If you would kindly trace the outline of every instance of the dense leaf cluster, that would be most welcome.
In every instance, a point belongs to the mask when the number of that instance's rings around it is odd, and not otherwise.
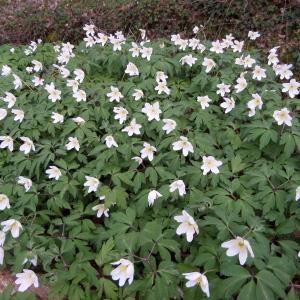
[[[163,47],[157,42],[151,43],[153,53],[150,61],[131,57],[129,43],[124,45],[122,51],[113,52],[111,46],[86,48],[83,43],[76,47],[75,55],[66,66],[71,72],[80,67],[85,73],[85,79],[80,86],[87,94],[87,102],[75,102],[70,89],[55,67],[56,55],[51,44],[40,45],[34,54],[26,57],[20,47],[12,54],[7,46],[1,46],[0,65],[8,64],[23,80],[23,89],[13,92],[17,99],[16,106],[26,112],[22,123],[15,122],[10,114],[0,124],[0,134],[13,136],[15,149],[12,153],[5,149],[0,149],[0,192],[9,196],[11,208],[0,212],[0,222],[12,218],[19,220],[24,227],[17,241],[8,235],[5,244],[5,266],[16,272],[22,271],[24,258],[37,254],[38,266],[34,268],[43,282],[52,286],[51,297],[74,299],[206,299],[199,287],[186,288],[182,273],[196,271],[205,272],[210,285],[211,299],[229,299],[248,300],[297,299],[292,280],[299,274],[297,253],[299,249],[294,233],[300,228],[300,206],[295,200],[295,190],[300,184],[300,147],[299,100],[286,98],[281,92],[282,85],[276,80],[272,67],[264,64],[257,51],[244,51],[245,55],[250,53],[267,71],[267,78],[261,81],[253,80],[249,74],[245,75],[249,86],[240,93],[230,92],[237,105],[226,115],[220,105],[222,99],[216,92],[216,85],[222,82],[233,85],[244,68],[233,63],[240,54],[229,51],[221,55],[213,53],[192,53],[199,60],[191,67],[182,65],[179,60],[191,51],[180,51],[166,40]],[[240,266],[237,257],[227,257],[221,244],[235,236],[246,236],[256,257],[248,259],[245,266]],[[51,102],[44,87],[33,87],[31,74],[24,72],[34,58],[44,64],[41,75],[46,83],[55,82],[56,88],[62,91],[61,101]],[[125,257],[134,262],[135,271],[133,284],[119,288],[111,278],[111,263]],[[177,223],[173,218],[184,209],[193,216],[199,227],[199,232],[189,244],[183,236],[176,236]],[[161,118],[170,118],[176,121],[177,128],[168,135],[162,130],[162,120],[150,122],[141,111],[145,103],[159,101],[162,112]],[[141,126],[141,134],[130,137],[123,131],[124,125],[115,120],[113,110],[116,105],[127,109],[130,116],[126,124],[134,117]],[[201,168],[204,155],[211,155],[222,161],[219,174],[203,175]],[[273,111],[287,107],[293,114],[292,126],[278,126],[273,117]],[[186,157],[172,149],[172,144],[182,136],[187,136],[195,150]],[[145,141],[158,148],[152,161],[146,159],[140,165],[131,158],[139,155]],[[155,77],[156,71],[164,71],[169,77],[167,82],[172,94],[157,94]],[[254,92],[263,98],[264,107],[249,118],[247,104]],[[26,155],[18,150],[22,135],[31,138],[37,149]],[[88,193],[84,185],[86,175],[98,178],[102,184],[96,193]],[[186,184],[187,194],[182,197],[169,191],[169,185],[179,178]],[[104,195],[109,217],[97,218],[92,207],[100,203],[99,197]],[[112,85],[118,87],[124,97],[121,103],[109,102],[107,95]],[[51,164],[57,166],[63,172],[59,180],[50,180],[45,172]],[[128,62],[135,62],[141,75],[129,78],[124,72]],[[80,151],[67,151],[65,146],[70,136],[77,137],[80,143]],[[1,93],[13,90],[12,78],[1,76],[0,81]],[[19,176],[29,177],[34,184],[28,192],[16,182]],[[162,196],[149,208],[147,198],[149,190],[158,190]],[[209,74],[201,64],[205,56],[213,59],[217,65]],[[207,94],[213,102],[203,111],[196,98]],[[113,135],[118,144],[117,148],[106,148],[104,138],[107,134]],[[52,124],[51,112],[58,112],[66,117],[63,124]],[[137,102],[131,95],[135,88],[144,91],[145,97]],[[81,116],[87,122],[78,126],[71,118]],[[22,299],[32,297],[24,293]],[[6,104],[0,100],[0,108]]]

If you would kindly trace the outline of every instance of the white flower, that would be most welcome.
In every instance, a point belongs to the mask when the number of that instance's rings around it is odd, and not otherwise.
[[[293,75],[293,73],[290,69],[292,68],[292,64],[280,64],[282,65],[277,65],[277,66],[274,70],[276,75],[279,75],[281,80],[285,79],[289,80]]]
[[[7,110],[5,109],[0,108],[0,120],[3,120],[7,115]]]
[[[247,87],[247,83],[246,79],[242,76],[240,76],[237,80],[237,84],[235,85],[236,93],[240,93],[241,92]]]
[[[20,88],[22,88],[23,84],[22,85],[22,81],[16,74],[12,74],[14,78],[13,85],[14,83],[14,89],[16,90]]]
[[[237,40],[234,40],[234,41],[231,47],[233,50],[233,52],[242,52],[243,47],[244,45],[244,41],[241,41],[241,42]]]
[[[206,48],[203,44],[199,43],[197,47],[197,50],[201,52],[199,53],[203,53],[206,49]]]
[[[239,261],[241,265],[244,265],[246,261],[248,256],[248,252],[249,252],[251,257],[255,257],[249,242],[246,240],[238,236],[234,239],[222,243],[221,246],[223,248],[227,248],[226,255],[228,256],[232,256],[239,255]]]
[[[5,242],[6,236],[6,235],[3,231],[0,230],[0,245],[2,248]]]
[[[192,50],[196,50],[199,46],[200,44],[200,40],[195,38],[191,38],[193,39],[189,39],[189,47],[193,48],[192,49]]]
[[[85,24],[83,28],[83,29],[86,33],[86,35],[94,35],[95,33],[95,25],[91,24]]]
[[[125,40],[123,36],[118,38],[119,37],[115,38],[114,36],[110,35],[109,38],[109,40],[113,46],[113,51],[120,51],[122,50],[122,46],[125,42]]]
[[[250,40],[255,40],[262,35],[258,32],[250,31],[248,33],[248,38],[249,36]]]
[[[110,89],[111,87],[111,92],[107,94],[107,97],[109,97],[109,102],[111,102],[115,101],[120,102],[120,100],[124,97],[121,93],[117,87],[115,87],[111,86]]]
[[[176,234],[179,235],[186,234],[186,238],[188,242],[191,242],[193,239],[193,235],[195,234],[199,234],[199,231],[197,223],[195,221],[192,216],[190,216],[184,209],[182,212],[182,215],[175,216],[174,218],[177,222],[181,223],[178,227],[176,231]]]
[[[1,246],[0,248],[0,265],[2,265],[4,260],[4,250]]]
[[[190,66],[191,67],[196,63],[197,59],[198,58],[193,57],[190,53],[190,55],[183,56],[180,60],[180,61],[182,65],[186,64]]]
[[[26,72],[30,74],[33,72],[33,67],[26,67]]]
[[[300,187],[299,185],[296,189],[296,194],[295,199],[297,202],[300,198]]]
[[[288,92],[289,96],[289,97],[294,98],[295,96],[299,94],[300,83],[295,80],[296,79],[291,79],[289,83],[284,83],[282,84],[283,86],[282,92]]]
[[[208,73],[210,72],[212,68],[216,66],[216,63],[211,59],[205,57],[203,62],[202,65],[206,67],[206,68],[205,72]]]
[[[53,82],[49,83],[51,84],[46,84],[45,86],[45,90],[49,93],[54,90],[55,90],[55,86]]]
[[[157,87],[156,85],[155,89],[158,93],[159,95],[164,92],[165,94],[170,95],[170,90],[167,86],[167,83],[165,82],[158,82]]]
[[[230,93],[230,85],[225,84],[223,83],[219,84],[217,86],[218,89],[216,93],[219,94],[223,97],[224,97],[226,93]]]
[[[163,119],[162,121],[164,122],[164,126],[161,128],[166,131],[166,134],[168,134],[174,130],[175,130],[176,126],[177,126],[176,121],[175,121],[171,119]]]
[[[57,89],[56,90],[53,82],[49,85],[47,84],[45,87],[45,88],[47,91],[49,95],[48,94],[48,99],[52,101],[54,104],[57,100],[61,100],[61,91]]]
[[[144,94],[142,90],[138,89],[134,89],[134,93],[132,95],[136,101],[137,101],[144,97]]]
[[[80,102],[82,101],[86,102],[86,92],[83,90],[77,90],[73,92],[73,97],[77,100],[75,101]]]
[[[76,117],[71,119],[78,125],[82,125],[85,124],[86,121],[84,119],[80,117]]]
[[[9,199],[5,194],[0,194],[0,211],[5,210],[7,207],[9,210],[10,206]]]
[[[199,27],[198,26],[194,26],[193,31],[194,34],[197,34],[199,31]]]
[[[57,123],[63,123],[64,121],[64,116],[58,113],[54,112],[52,112],[51,118],[53,119],[52,123],[56,124]]]
[[[32,186],[32,180],[28,178],[22,177],[24,176],[19,176],[18,179],[18,184],[23,185],[25,189],[26,192],[28,192]]]
[[[84,184],[85,187],[88,187],[88,193],[95,192],[97,191],[99,184],[100,186],[100,182],[97,178],[89,176],[85,176],[86,182]]]
[[[175,45],[179,45],[179,44],[181,40],[180,34],[175,34],[177,35],[173,34],[175,35],[171,35],[171,41],[174,42]]]
[[[268,65],[277,65],[279,63],[278,54],[275,53],[277,52],[270,52],[270,54],[268,56]]]
[[[143,161],[144,160],[140,157],[137,156],[130,158],[135,161],[140,165]]]
[[[157,83],[162,82],[166,82],[166,81],[168,77],[165,73],[161,71],[157,71],[156,74],[156,81]]]
[[[225,109],[225,113],[227,113],[231,111],[235,106],[235,102],[233,98],[232,97],[230,98],[225,97],[224,100],[225,101],[221,103],[220,106]]]
[[[41,78],[37,76],[34,76],[32,80],[33,83],[35,87],[42,86],[44,83],[44,79]]]
[[[180,136],[180,140],[176,142],[172,143],[173,149],[173,150],[178,151],[182,150],[183,155],[186,156],[187,156],[189,152],[194,153],[193,146],[188,140],[187,137],[183,136]]]
[[[178,45],[179,45],[179,49],[182,50],[186,50],[186,48],[187,48],[189,44],[189,40],[187,39],[180,39]]]
[[[60,67],[58,68],[60,73],[63,78],[66,78],[70,76],[70,71],[66,68],[62,66],[58,66]]]
[[[152,121],[154,119],[158,121],[160,120],[160,115],[162,111],[161,111],[159,106],[159,102],[155,102],[155,103],[151,105],[150,103],[145,103],[144,107],[141,111],[147,115],[148,119],[148,121]]]
[[[289,114],[289,110],[286,108],[282,108],[284,109],[274,111],[273,116],[273,117],[278,124],[279,125],[286,124],[288,126],[292,126],[292,122],[291,124],[292,118]]]
[[[27,257],[24,259],[23,264],[25,264],[29,261],[32,265],[37,266],[37,255],[33,255],[31,258],[27,258]]]
[[[243,56],[239,57],[235,59],[235,64],[243,66],[244,65]]]
[[[36,60],[33,60],[32,63],[34,66],[33,68],[35,72],[38,72],[42,70],[43,68],[43,67],[42,63]]]
[[[84,71],[80,69],[76,69],[74,70],[75,80],[81,83],[83,82],[85,75]]]
[[[47,174],[49,179],[55,178],[53,179],[58,180],[62,175],[61,171],[60,170],[60,169],[55,166],[51,166],[46,170],[46,174]]]
[[[2,76],[6,76],[10,75],[12,70],[11,69],[9,66],[5,65],[3,65],[2,68],[1,74]]]
[[[148,194],[148,205],[151,206],[153,205],[155,200],[160,197],[162,197],[162,196],[159,192],[155,190],[151,190]]]
[[[261,96],[256,93],[257,94],[252,94],[253,99],[251,99],[247,104],[248,109],[249,107],[249,117],[251,117],[255,115],[255,112],[256,108],[261,109],[262,109],[263,102],[261,98]]]
[[[266,70],[262,68],[261,67],[256,65],[252,73],[253,74],[252,78],[255,79],[259,80],[259,82],[262,78],[266,78]]]
[[[119,123],[122,124],[127,120],[128,111],[125,108],[121,107],[114,107],[113,112],[117,115],[115,115],[114,119],[119,120]]]
[[[218,166],[219,167],[223,164],[222,161],[220,161],[216,160],[213,156],[203,156],[203,164],[201,167],[201,168],[203,171],[203,175],[205,175],[210,172],[215,173],[213,174],[218,174],[219,172]]]
[[[1,149],[8,148],[12,153],[13,149],[13,141],[12,137],[8,136],[0,136],[0,140],[1,142],[0,147]]]
[[[94,36],[88,36],[83,39],[85,41],[87,49],[89,47],[92,47],[96,43],[93,37]]]
[[[20,292],[23,292],[33,285],[36,288],[40,287],[39,286],[38,278],[36,274],[31,270],[25,269],[23,269],[23,273],[18,273],[16,274],[17,280],[16,278],[15,284],[20,285],[18,288],[19,293]]]
[[[153,159],[154,152],[158,151],[157,150],[154,146],[152,146],[148,143],[144,142],[143,146],[144,148],[140,150],[141,156],[142,159],[147,158],[150,160],[148,161],[152,161]]]
[[[126,70],[125,68],[125,73],[128,74],[130,75],[128,76],[137,76],[139,75],[139,71],[135,64],[134,64],[131,62],[130,61],[127,65]]]
[[[135,118],[130,122],[129,126],[128,126],[123,129],[122,128],[122,132],[127,132],[128,136],[132,136],[134,134],[139,135],[140,133],[140,128],[142,127],[141,125],[136,123],[136,119]]]
[[[130,52],[132,52],[132,57],[138,57],[140,53],[140,49],[139,45],[133,42],[130,44],[132,44],[132,48],[129,49]]]
[[[186,50],[186,49],[188,46],[189,40],[187,39],[180,39],[178,43],[180,51],[181,50]]]
[[[12,114],[14,114],[15,115],[14,120],[15,121],[19,121],[21,123],[23,121],[24,117],[24,111],[22,110],[17,109],[13,109],[11,110]]]
[[[254,63],[256,62],[255,59],[254,59],[249,55],[248,55],[244,58],[243,59],[243,64],[245,68],[251,68]]]
[[[104,207],[106,206],[103,204],[99,204],[97,205],[92,207],[92,210],[97,211],[97,218],[99,218],[104,214],[105,217],[109,217],[109,213],[108,215],[109,209]]]
[[[185,185],[183,181],[181,180],[177,180],[173,182],[169,185],[169,190],[170,192],[174,192],[174,191],[178,190],[179,195],[182,196],[186,194]]]
[[[20,231],[22,228],[22,226],[20,222],[14,219],[11,219],[1,222],[1,226],[3,226],[3,232],[7,232],[10,231],[13,238],[15,238],[19,237]]]
[[[118,267],[111,271],[111,275],[113,280],[117,280],[120,287],[124,286],[125,283],[128,278],[128,282],[129,286],[133,281],[134,273],[134,266],[132,262],[126,259],[121,259],[118,261],[110,264],[115,265],[119,265]]]
[[[146,30],[142,29],[139,29],[139,32],[140,30],[142,40],[145,40],[146,38]]]
[[[26,137],[20,137],[20,138],[24,143],[20,146],[19,150],[25,154],[31,153],[29,152],[31,151],[35,151],[35,147],[32,140],[30,138]]]
[[[212,42],[212,47],[210,49],[211,52],[216,52],[214,53],[220,54],[224,52],[223,48],[224,49],[223,43],[222,43],[218,40]]]
[[[66,150],[70,150],[74,148],[77,151],[79,151],[80,147],[79,141],[78,141],[77,137],[69,137],[68,139],[69,143],[68,143],[64,146],[68,149]]]
[[[62,46],[58,45],[54,45],[53,48],[56,53],[60,52],[60,47]]]
[[[61,51],[63,52],[67,52],[72,53],[73,49],[74,49],[74,45],[70,44],[72,43],[66,42],[68,43],[62,43],[62,47]]]
[[[197,285],[199,285],[204,293],[208,296],[206,297],[210,297],[209,286],[209,284],[207,278],[204,274],[202,274],[199,272],[191,272],[189,273],[185,273],[181,274],[184,275],[186,280],[187,280],[186,285],[187,288],[193,287]]]
[[[72,89],[74,93],[78,90],[79,84],[80,83],[76,80],[68,79],[67,82],[67,86],[72,88]]]
[[[197,96],[197,102],[199,102],[201,106],[202,110],[205,110],[205,108],[209,107],[209,102],[213,102],[212,101],[207,95],[205,96]]]
[[[9,92],[5,92],[5,95],[7,96],[3,97],[2,96],[2,100],[7,103],[7,108],[11,108],[15,105],[16,101],[16,97],[11,93]]]
[[[107,147],[110,148],[114,146],[114,147],[118,147],[118,145],[113,137],[114,136],[109,135],[105,137],[105,142]]]
[[[153,48],[147,47],[142,47],[140,50],[141,56],[142,58],[146,58],[149,62],[153,51]]]

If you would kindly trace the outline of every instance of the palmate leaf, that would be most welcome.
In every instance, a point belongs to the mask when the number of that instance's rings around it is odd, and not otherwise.
[[[270,294],[269,289],[271,289],[274,293],[276,297],[284,297],[284,287],[281,283],[270,271],[263,270],[256,274],[257,284],[257,291],[258,295],[263,295],[265,294],[269,296]]]
[[[242,287],[237,299],[238,300],[256,300],[256,285],[253,279],[251,279],[247,284]]]
[[[111,237],[109,240],[104,243],[103,244],[100,251],[97,255],[95,259],[95,261],[97,264],[97,265],[101,267],[102,265],[111,261],[112,259],[113,254],[112,251],[114,249],[115,245],[114,241]]]

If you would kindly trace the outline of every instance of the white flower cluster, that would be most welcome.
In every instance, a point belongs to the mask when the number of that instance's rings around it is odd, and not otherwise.
[[[195,37],[191,39],[184,39],[179,35],[171,35],[171,41],[181,52],[188,49],[205,54],[202,62],[192,54],[186,54],[178,60],[186,68],[200,67],[207,73],[213,72],[218,69],[217,63],[211,58],[210,53],[221,55],[226,51],[242,53],[245,41],[238,41],[231,34],[220,40],[213,41],[208,49]],[[234,82],[221,82],[216,85],[215,97],[223,99],[219,105],[226,115],[234,110],[238,99],[230,94],[233,90],[237,94],[241,93],[247,88],[249,79],[261,81],[267,78],[267,70],[258,65],[255,59],[249,55],[242,55],[235,59],[235,64],[241,66],[242,71]],[[77,104],[89,101],[89,93],[83,89],[86,73],[78,67],[72,71],[68,69],[67,65],[71,59],[75,57],[73,44],[63,43],[54,47],[57,57],[57,64],[53,65],[57,73],[64,79],[64,83]],[[111,85],[106,94],[106,101],[115,105],[112,110],[115,120],[124,126],[120,131],[131,137],[143,134],[144,128],[138,122],[138,118],[126,109],[125,93],[120,86]],[[122,32],[117,32],[113,35],[107,35],[101,32],[97,33],[95,25],[85,25],[83,29],[86,33],[84,40],[87,48],[98,46],[110,45],[113,51],[121,51],[126,43],[126,39]],[[292,76],[291,65],[279,64],[277,47],[270,50],[268,61],[274,72],[281,80],[290,80],[282,84],[282,92],[293,98],[299,94],[300,84]],[[33,75],[32,82],[35,88],[41,88],[48,96],[48,100],[52,103],[58,103],[63,100],[62,86],[52,81],[45,84],[41,74],[44,68],[42,61],[32,60],[31,65],[26,68],[26,72]],[[159,122],[164,114],[163,104],[156,100],[152,102],[146,92],[136,87],[131,95],[136,102],[146,98],[143,108],[138,112],[146,116],[148,121],[152,123]],[[222,243],[221,247],[226,249],[226,255],[231,256],[238,255],[240,264],[244,265],[249,255],[255,257],[249,241],[237,235],[234,239]],[[199,233],[199,227],[194,218],[184,209],[181,215],[174,216],[175,221],[180,223],[176,230],[176,235],[185,235],[189,244]],[[121,259],[111,264],[118,265],[111,273],[112,279],[119,281],[119,285],[123,286],[127,280],[130,285],[133,281],[134,271],[134,265],[130,260]],[[14,117],[14,121],[21,123],[26,116],[24,111],[15,107],[18,102],[16,96],[6,90],[1,98],[5,103],[8,109],[0,108],[0,120],[5,120],[10,110]],[[18,220],[10,219],[0,223],[3,228],[0,232],[0,264],[3,264],[4,254],[3,246],[7,232],[11,232],[12,238],[18,238],[22,229],[22,225]],[[148,46],[150,42],[146,37],[146,32],[141,29],[141,40],[138,44],[132,41],[130,51],[132,58],[140,57],[150,62],[154,49]],[[172,150],[182,153],[183,159],[193,154],[197,150],[188,134],[183,133],[172,141]],[[138,156],[131,158],[140,165],[146,159],[152,162],[160,152],[159,146],[144,140]],[[187,281],[186,286],[191,287],[198,285],[209,298],[209,284],[204,272],[183,273]],[[210,155],[202,155],[202,163],[201,168],[203,176],[214,174],[219,174],[223,162]],[[168,86],[168,73],[158,70],[155,74],[153,90],[159,95],[171,96],[171,90]],[[23,273],[17,274],[16,284],[20,284],[19,291],[23,291],[32,286],[38,287],[38,278],[33,271],[24,268]],[[264,103],[261,95],[253,93],[245,108],[249,117],[255,116],[258,110],[262,110]],[[278,125],[292,126],[292,117],[290,111],[284,106],[273,112],[273,117]],[[85,181],[83,185],[87,193],[97,193],[101,188],[101,183],[96,174],[85,175]],[[22,80],[8,65],[4,65],[1,72],[1,76],[12,76],[14,90],[22,89],[23,85]],[[30,137],[22,136],[17,138],[21,143],[19,151],[27,155],[36,150],[36,146]],[[186,186],[183,180],[178,178],[169,184],[169,193],[177,193],[181,197],[186,196]],[[79,136],[68,136],[65,146],[66,151],[80,151],[82,145]],[[98,219],[103,216],[109,217],[109,208],[104,200],[106,196],[100,196],[100,200],[105,202],[93,206],[91,210],[96,211]],[[210,105],[215,101],[213,96],[202,94],[195,98],[202,110],[210,109]],[[51,165],[44,171],[50,180],[59,180],[64,174],[56,165]],[[175,131],[177,127],[177,122],[170,118],[163,118],[162,131],[167,135]],[[0,136],[0,148],[14,151],[14,144],[17,140],[10,136]],[[165,197],[163,192],[151,188],[147,195],[148,206],[154,206],[157,199]],[[128,61],[123,75],[132,77],[140,76],[141,72],[136,64]],[[103,137],[107,149],[118,148],[120,141],[110,133]],[[56,126],[60,126],[66,121],[63,112],[53,111],[49,117]],[[32,179],[22,176],[18,176],[17,183],[23,186],[27,193],[33,185]],[[10,209],[10,200],[5,194],[0,194],[0,210]],[[80,116],[75,116],[70,119],[79,126],[83,126],[87,121]],[[31,54],[37,49],[37,44],[33,42],[25,52],[26,56]],[[250,32],[248,36],[250,40],[254,40],[261,35],[257,32]],[[296,191],[296,200],[300,200],[300,185]],[[193,31],[196,35],[199,31],[199,28],[195,27]]]

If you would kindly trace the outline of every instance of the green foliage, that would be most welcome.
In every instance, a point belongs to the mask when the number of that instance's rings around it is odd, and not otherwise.
[[[295,198],[295,188],[300,185],[300,167],[299,102],[283,98],[280,92],[282,86],[270,75],[266,80],[256,81],[247,73],[248,87],[242,93],[230,92],[236,101],[236,107],[226,115],[220,105],[222,99],[215,93],[217,84],[224,82],[233,85],[244,68],[233,63],[240,54],[229,51],[221,55],[206,51],[192,53],[198,60],[193,67],[182,66],[178,60],[191,50],[180,51],[166,40],[165,47],[160,49],[160,42],[152,42],[153,54],[150,61],[140,58],[132,58],[128,50],[132,46],[128,41],[120,52],[113,52],[111,46],[86,48],[82,42],[74,51],[75,55],[66,66],[72,73],[77,67],[85,71],[85,79],[79,87],[87,92],[87,102],[76,102],[70,89],[55,67],[56,55],[51,44],[40,45],[34,54],[25,57],[22,46],[12,54],[7,46],[1,46],[0,65],[8,64],[23,79],[23,88],[13,92],[12,76],[0,77],[1,94],[9,90],[17,96],[17,107],[26,113],[23,123],[14,122],[11,113],[1,122],[1,136],[8,135],[14,137],[15,151],[0,149],[0,191],[9,197],[12,208],[1,211],[0,222],[14,217],[21,222],[23,229],[19,238],[13,240],[8,233],[5,245],[5,263],[3,268],[9,267],[16,273],[22,271],[24,258],[31,254],[38,255],[38,265],[35,269],[41,281],[51,286],[51,298],[79,300],[84,299],[205,299],[200,287],[186,288],[182,273],[195,271],[206,272],[210,286],[211,299],[263,300],[296,299],[296,292],[289,287],[300,271],[297,256],[298,246],[294,233],[300,229],[300,210]],[[246,266],[240,266],[236,257],[228,257],[220,244],[234,237],[246,235],[255,253],[255,258],[248,257]],[[52,103],[43,87],[33,87],[32,76],[24,71],[34,58],[44,64],[42,76],[48,84],[53,81],[62,94],[62,100]],[[111,278],[112,263],[126,257],[135,263],[134,282],[121,288]],[[189,244],[183,236],[176,235],[177,222],[173,218],[184,209],[191,213],[198,224],[200,231]],[[160,102],[161,118],[173,118],[177,123],[177,128],[168,135],[162,130],[163,120],[149,122],[141,111],[145,102]],[[124,126],[114,119],[113,109],[116,105],[128,109],[130,121],[133,117],[142,125],[141,134],[130,137],[122,130]],[[211,155],[222,161],[219,174],[203,175],[201,168],[203,155]],[[277,125],[272,116],[274,111],[286,106],[293,114],[293,127]],[[186,157],[172,149],[172,144],[182,135],[187,136],[195,150]],[[154,91],[156,71],[164,71],[168,76],[168,86],[171,90],[170,96]],[[148,142],[157,148],[153,161],[144,160],[140,165],[130,158],[139,156],[144,142]],[[255,117],[249,118],[247,104],[254,92],[260,94],[264,102],[263,110],[257,110]],[[26,155],[18,150],[21,136],[31,137],[37,149]],[[110,217],[97,218],[93,208],[104,194]],[[169,191],[169,185],[176,179],[184,180],[188,193],[183,197]],[[88,193],[84,185],[86,175],[98,178],[101,184],[96,193]],[[111,86],[117,86],[125,97],[120,103],[109,102],[107,95]],[[54,164],[63,172],[59,180],[50,180],[44,171]],[[124,72],[128,62],[135,62],[140,72],[140,77],[128,77]],[[77,137],[81,146],[79,151],[67,151],[65,146],[70,136]],[[209,95],[213,100],[207,109],[202,110],[195,98],[200,95]],[[201,65],[205,56],[212,58],[218,66],[207,74]],[[34,182],[28,193],[17,182],[18,176],[26,176]],[[162,194],[152,207],[148,207],[147,196],[153,188]],[[117,148],[106,148],[104,139],[107,134],[113,135],[118,144]],[[52,124],[51,112],[58,112],[66,118],[64,124]],[[131,95],[135,88],[142,89],[146,97],[136,102]],[[256,51],[244,51],[245,55],[250,54],[271,73],[270,69],[259,57]],[[78,115],[87,122],[77,126],[71,119]],[[1,109],[7,104],[0,100]],[[5,291],[6,300],[11,291]]]

